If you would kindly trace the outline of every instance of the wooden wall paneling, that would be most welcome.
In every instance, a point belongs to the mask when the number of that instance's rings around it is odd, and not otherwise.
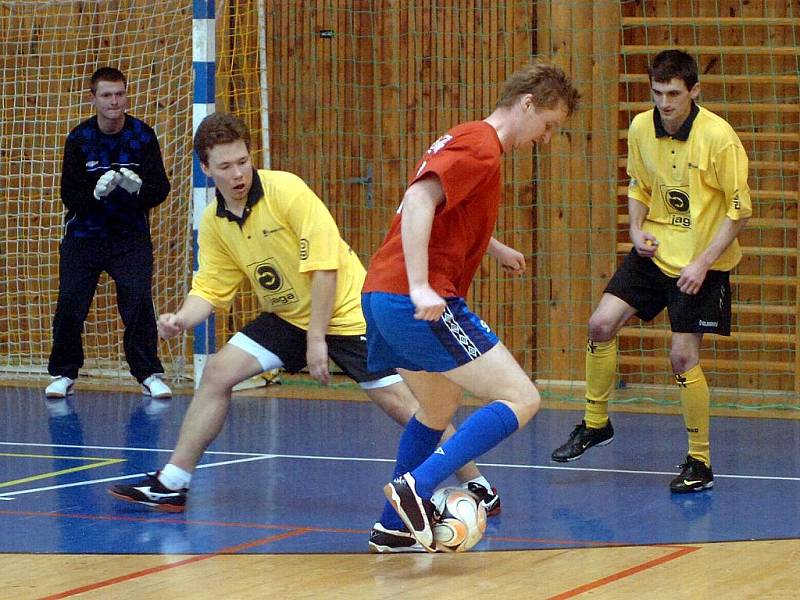
[[[476,84],[476,104],[472,108],[480,113],[475,118],[482,118],[487,115],[491,104],[489,99],[497,85],[494,79],[498,57],[494,56],[494,39],[498,34],[496,18],[497,5],[493,3],[487,7],[482,6],[482,10],[476,10],[474,16],[479,33],[476,40],[478,52],[476,63],[478,67]],[[481,316],[495,327],[502,339],[505,335],[508,325],[499,318],[501,298],[498,290],[500,273],[497,262],[489,257],[485,257],[478,272],[473,288],[476,308]],[[498,226],[502,228],[503,222],[502,209],[498,215]]]
[[[362,15],[363,31],[368,31],[372,38],[367,48],[370,52],[361,56],[365,66],[363,84],[364,93],[363,128],[361,138],[364,143],[362,154],[363,158],[359,168],[359,177],[367,178],[371,171],[373,179],[376,172],[382,169],[383,160],[382,155],[383,134],[381,124],[383,117],[380,107],[380,97],[377,84],[380,80],[380,63],[383,59],[382,54],[382,39],[376,34],[378,30],[378,22],[384,18],[384,14],[372,14],[365,11]],[[368,202],[368,186],[359,184],[359,200],[355,214],[358,223],[363,223],[369,213]],[[374,184],[372,190],[374,203]]]
[[[534,199],[536,212],[535,225],[536,244],[535,249],[536,298],[542,299],[535,304],[536,341],[535,360],[537,378],[554,379],[551,333],[552,327],[550,312],[552,301],[552,283],[549,252],[551,247],[550,231],[552,230],[551,215],[548,206],[549,197],[547,181],[551,174],[549,163],[541,158],[534,158],[536,166],[535,195]],[[552,28],[549,3],[536,3],[536,54],[541,58],[547,60],[550,55]]]
[[[533,152],[518,151],[504,159],[503,174],[503,202],[498,234],[500,240],[523,253],[527,264],[527,272],[521,277],[510,277],[498,270],[503,282],[502,291],[502,309],[498,316],[498,323],[504,323],[503,341],[511,350],[526,371],[535,375],[536,298],[534,292],[536,277],[536,268],[533,190],[535,186]],[[517,69],[527,64],[532,51],[530,34],[534,27],[532,8],[527,2],[506,3],[499,17],[498,29],[504,33],[496,49],[498,68],[493,94],[486,109],[491,110],[500,94],[504,81]]]
[[[571,322],[570,317],[570,277],[562,274],[569,274],[569,250],[570,246],[569,213],[562,190],[562,178],[567,174],[570,179],[574,176],[570,171],[570,141],[560,134],[552,138],[549,148],[538,149],[538,159],[545,167],[543,184],[538,200],[543,206],[543,211],[548,215],[547,222],[540,225],[542,235],[547,236],[543,267],[540,277],[546,277],[550,288],[547,318],[548,334],[546,342],[540,346],[540,350],[549,353],[549,379],[570,381],[569,359]],[[573,3],[554,3],[549,6],[548,23],[540,23],[542,29],[548,28],[550,43],[545,46],[549,51],[548,60],[569,71],[573,45],[571,33]]]
[[[405,132],[405,124],[401,122],[401,89],[407,85],[401,73],[401,62],[398,52],[401,42],[401,29],[398,6],[396,0],[383,0],[380,5],[380,17],[376,19],[376,36],[381,42],[378,52],[379,67],[377,72],[376,109],[379,113],[377,119],[379,151],[374,162],[374,194],[372,207],[368,209],[366,221],[369,225],[363,240],[364,264],[368,264],[369,256],[380,246],[391,219],[390,206],[398,206],[400,190],[404,182],[402,175],[406,166],[401,158],[400,141]]]
[[[592,85],[588,94],[584,94],[584,103],[591,103],[591,174],[589,232],[591,238],[588,252],[590,257],[588,276],[591,282],[591,310],[598,303],[606,283],[616,269],[616,258],[615,243],[616,238],[617,188],[614,182],[617,176],[617,164],[619,83],[620,13],[618,3],[610,0],[593,3],[593,35],[592,46],[593,54]],[[578,379],[585,380],[585,372]]]
[[[570,234],[568,247],[570,280],[567,298],[567,322],[564,327],[568,335],[566,352],[567,373],[559,378],[571,381],[583,380],[585,357],[585,341],[587,325],[593,302],[591,280],[591,250],[594,244],[590,225],[591,211],[591,139],[595,133],[602,136],[599,125],[593,123],[591,104],[600,101],[602,93],[584,100],[584,106],[570,118],[559,137],[568,143],[569,167],[568,171],[560,173],[558,182],[561,188],[561,201],[568,216],[567,228]],[[569,72],[577,86],[584,89],[593,85],[593,52],[594,30],[599,24],[589,27],[595,15],[593,4],[589,2],[573,3],[571,19],[573,34]]]
[[[339,214],[333,210],[337,204],[347,202],[359,193],[358,184],[352,182],[360,170],[356,150],[353,146],[355,135],[355,129],[353,105],[356,94],[353,64],[354,34],[351,15],[344,3],[336,1],[328,4],[327,27],[334,30],[334,38],[328,41],[332,49],[331,72],[332,85],[334,89],[331,110],[336,112],[335,126],[329,133],[333,152],[338,164],[339,179],[335,187],[336,196],[331,199],[332,211],[341,230],[344,224],[338,222]],[[364,243],[359,232],[342,231],[350,245],[361,255]]]
[[[307,170],[318,193],[325,194],[348,240],[365,260],[382,240],[414,163],[436,137],[458,122],[482,118],[491,109],[502,83],[536,42],[539,54],[551,57],[568,69],[584,92],[584,106],[551,147],[515,157],[504,167],[506,203],[498,219],[498,235],[513,247],[528,247],[530,276],[523,281],[506,279],[490,259],[483,264],[471,299],[526,366],[546,378],[582,379],[583,339],[587,317],[616,264],[618,243],[627,242],[625,189],[609,183],[615,176],[624,181],[625,131],[634,113],[651,108],[645,66],[659,46],[677,45],[699,52],[704,87],[703,104],[731,120],[751,153],[757,222],[742,239],[751,252],[737,272],[756,279],[738,289],[736,314],[743,336],[710,347],[721,359],[713,377],[733,385],[786,385],[785,365],[797,366],[797,237],[798,103],[782,102],[780,97],[796,97],[797,52],[792,49],[797,21],[780,2],[742,5],[737,1],[711,3],[665,0],[643,3],[487,3],[471,0],[453,5],[430,1],[407,4],[386,0],[367,5],[318,1],[310,9],[278,2],[280,24],[270,36],[282,63],[270,75],[281,117],[275,148],[282,147],[284,164]],[[666,383],[668,336],[635,333],[621,340],[627,377]],[[342,180],[364,176],[367,162],[373,166],[375,206],[366,210],[366,189]],[[335,14],[335,39],[318,40],[326,9]],[[733,369],[738,357],[753,368]],[[760,361],[767,363],[762,377],[754,367]],[[651,327],[662,332],[667,322],[659,321]],[[556,281],[553,275],[567,272],[570,278]],[[300,159],[297,146],[313,154]],[[589,207],[579,206],[580,198],[592,199]],[[761,330],[767,338],[750,337]]]
[[[502,318],[503,322],[515,325],[507,332],[508,345],[527,372],[536,375],[534,362],[535,334],[536,329],[535,314],[536,299],[534,286],[536,279],[536,261],[534,253],[534,207],[533,202],[534,172],[533,152],[517,152],[512,160],[505,159],[504,213],[510,215],[510,220],[502,233],[501,241],[524,253],[528,271],[521,277],[505,277],[505,293],[506,301]],[[500,93],[502,83],[517,69],[530,62],[532,51],[530,32],[535,28],[531,6],[526,3],[518,3],[514,5],[506,4],[502,27],[506,33],[502,45],[498,50],[504,67],[493,102]]]

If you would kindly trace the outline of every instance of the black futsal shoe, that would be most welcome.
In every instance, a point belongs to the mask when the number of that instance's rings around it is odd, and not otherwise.
[[[551,456],[552,460],[558,462],[570,462],[578,459],[583,455],[585,451],[594,446],[603,446],[612,442],[614,437],[614,430],[610,419],[604,427],[597,429],[587,427],[584,420],[574,428],[567,442],[555,450]]]
[[[495,487],[488,489],[484,486],[475,482],[469,482],[466,487],[467,491],[475,497],[485,509],[487,517],[495,516],[501,514],[501,508],[500,499]]]
[[[384,527],[380,522],[376,522],[371,530],[369,540],[369,549],[371,553],[394,553],[425,552],[425,550],[408,530],[395,530]]]
[[[144,505],[159,511],[168,512],[184,512],[188,489],[173,490],[166,487],[158,480],[157,474],[148,474],[145,479],[131,485],[115,485],[108,489],[109,494],[120,500]]]
[[[384,494],[411,533],[427,552],[435,552],[435,543],[433,537],[432,527],[435,517],[435,508],[430,499],[425,499],[419,496],[416,491],[416,483],[411,473],[406,473],[384,486]]]
[[[704,491],[713,487],[713,473],[711,468],[702,461],[691,456],[687,456],[686,462],[678,466],[681,470],[680,474],[670,483],[670,490],[674,493],[688,493]]]

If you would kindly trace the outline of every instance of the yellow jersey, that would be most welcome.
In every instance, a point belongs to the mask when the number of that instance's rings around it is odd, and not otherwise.
[[[628,132],[628,160],[627,171],[630,178],[628,196],[647,206],[648,212],[642,229],[655,236],[660,243],[653,262],[668,276],[678,277],[681,270],[706,249],[726,217],[734,221],[752,215],[750,192],[748,185],[748,157],[735,131],[723,118],[693,103],[690,115],[682,126],[673,136],[664,130],[658,111],[651,109],[634,117]],[[730,271],[738,264],[742,255],[738,240],[734,240],[712,266],[713,270]]]
[[[301,329],[308,330],[311,311],[311,292],[312,272],[318,270],[337,270],[337,287],[332,316],[329,323],[328,334],[345,335],[364,334],[366,327],[359,299],[366,272],[358,257],[344,241],[332,216],[324,204],[302,179],[291,173],[278,171],[254,170],[253,181],[242,217],[237,217],[228,211],[220,194],[204,211],[199,228],[199,267],[193,278],[190,294],[200,297],[219,308],[227,308],[244,280],[248,279],[258,298],[262,311],[273,313]]]

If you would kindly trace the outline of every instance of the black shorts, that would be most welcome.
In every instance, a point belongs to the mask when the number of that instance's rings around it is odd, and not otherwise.
[[[281,359],[284,364],[285,371],[296,374],[306,366],[307,332],[271,313],[262,313],[259,317],[244,327],[240,333],[246,336]],[[394,369],[372,372],[367,370],[367,348],[366,335],[326,335],[329,357],[346,375],[360,384],[375,382],[377,385],[367,387],[385,387],[377,383],[384,378],[396,376],[385,383],[388,385],[401,380]]]
[[[639,257],[634,248],[609,281],[604,291],[621,299],[637,310],[637,316],[644,321],[651,321],[667,306],[672,331],[678,333],[713,333],[729,337],[731,326],[731,300],[729,271],[709,271],[698,293],[693,295],[682,293],[676,285],[677,278],[665,275],[649,257]]]

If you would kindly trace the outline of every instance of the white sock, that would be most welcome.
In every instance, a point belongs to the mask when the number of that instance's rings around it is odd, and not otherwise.
[[[491,491],[491,485],[485,477],[481,475],[462,484],[462,487],[467,488],[469,483],[473,482],[478,484],[482,486],[487,490]]]
[[[192,474],[168,462],[158,474],[159,481],[166,487],[172,490],[179,490],[184,488],[188,488],[192,478]]]

